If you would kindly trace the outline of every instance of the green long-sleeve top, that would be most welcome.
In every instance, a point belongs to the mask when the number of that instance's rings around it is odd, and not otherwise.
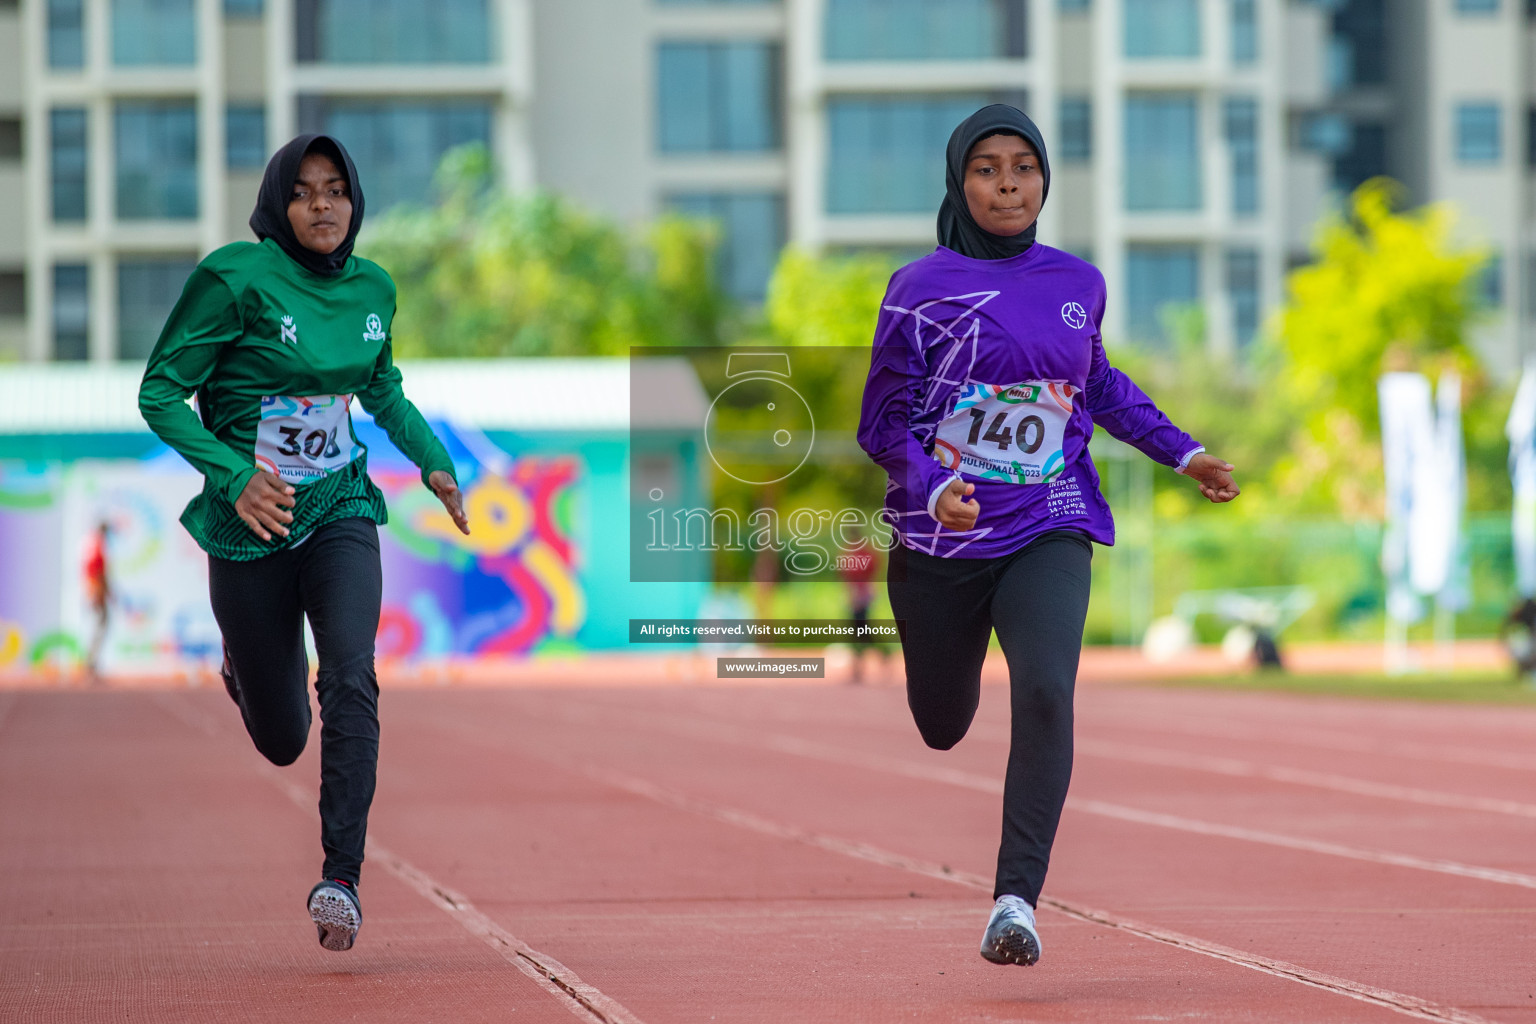
[[[382,267],[353,256],[341,274],[329,278],[309,272],[268,241],[232,243],[208,255],[192,273],[149,358],[139,395],[140,412],[153,431],[205,476],[204,489],[185,509],[180,521],[206,553],[228,560],[251,560],[297,544],[323,524],[352,515],[388,522],[384,497],[368,477],[366,451],[351,428],[350,403],[353,394],[406,456],[421,468],[424,484],[433,470],[454,471],[451,460],[421,414],[404,396],[400,371],[393,365],[390,335],[396,295],[393,282]],[[238,517],[233,504],[259,467],[274,473],[296,488],[288,536],[263,541]],[[196,393],[198,412],[186,403]]]

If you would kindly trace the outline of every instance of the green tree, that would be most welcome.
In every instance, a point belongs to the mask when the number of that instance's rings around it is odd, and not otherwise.
[[[1290,273],[1287,302],[1277,318],[1274,344],[1260,361],[1259,371],[1279,384],[1267,397],[1284,403],[1284,413],[1296,426],[1289,452],[1278,461],[1274,484],[1300,510],[1335,510],[1349,519],[1378,518],[1382,491],[1377,388],[1378,377],[1387,370],[1418,370],[1433,378],[1453,367],[1463,374],[1472,462],[1478,462],[1478,443],[1490,433],[1479,420],[1493,405],[1484,399],[1490,386],[1468,345],[1468,334],[1479,310],[1472,281],[1487,255],[1484,249],[1455,243],[1455,208],[1443,202],[1399,213],[1393,206],[1402,196],[1401,185],[1375,178],[1359,187],[1351,198],[1348,217],[1334,216],[1323,222],[1314,241],[1315,262]]]
[[[881,255],[819,256],[792,247],[782,254],[769,283],[764,312],[768,330],[776,344],[793,346],[870,347],[886,285],[895,267],[892,260]]]
[[[640,231],[630,231],[547,193],[513,194],[494,187],[489,156],[482,145],[450,151],[438,170],[436,203],[428,207],[401,207],[384,216],[371,231],[363,254],[385,266],[398,284],[399,304],[393,335],[397,355],[424,357],[580,356],[625,354],[631,346],[718,344],[730,307],[712,273],[713,232],[708,226],[668,217]]]
[[[786,478],[770,486],[747,485],[723,473],[715,474],[712,484],[715,504],[734,509],[745,518],[753,509],[774,507],[785,520],[797,510],[838,510],[857,507],[872,515],[883,499],[885,475],[860,449],[855,437],[875,326],[895,260],[878,254],[820,256],[792,247],[782,253],[769,282],[761,317],[743,333],[742,345],[789,352],[793,386],[814,413],[816,439],[813,457]],[[718,563],[739,574],[746,564],[745,556],[723,553]],[[702,374],[707,381],[718,381],[718,374],[707,370]]]

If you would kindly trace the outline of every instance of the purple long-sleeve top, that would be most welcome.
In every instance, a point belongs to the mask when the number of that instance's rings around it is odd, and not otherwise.
[[[974,260],[944,247],[899,269],[891,278],[877,324],[858,434],[860,446],[889,474],[885,505],[902,544],[941,557],[987,558],[1011,553],[1051,530],[1075,530],[1102,544],[1113,544],[1115,526],[1087,446],[1096,423],[1161,464],[1181,470],[1202,446],[1173,424],[1131,379],[1108,363],[1099,333],[1107,293],[1098,269],[1063,251],[1037,243],[1018,256],[1000,260]],[[940,525],[934,515],[938,494],[956,476],[974,485],[980,512],[972,530],[954,531]]]

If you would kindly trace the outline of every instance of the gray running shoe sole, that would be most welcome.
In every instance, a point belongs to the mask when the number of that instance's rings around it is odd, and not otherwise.
[[[1039,960],[1040,946],[1037,938],[1026,929],[1017,925],[1007,925],[996,934],[989,934],[980,954],[990,962],[1002,965],[1012,965],[1031,966]]]
[[[361,923],[361,915],[356,903],[339,887],[332,885],[321,885],[311,893],[308,903],[309,913],[317,928],[320,945],[330,951],[345,951],[352,948]]]

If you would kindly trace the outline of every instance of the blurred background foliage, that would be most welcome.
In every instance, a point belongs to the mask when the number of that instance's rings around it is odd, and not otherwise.
[[[1463,633],[1492,633],[1511,597],[1508,514],[1511,497],[1503,431],[1514,383],[1493,380],[1480,364],[1470,341],[1481,312],[1476,284],[1488,252],[1457,243],[1455,209],[1445,204],[1401,210],[1401,189],[1389,180],[1368,181],[1316,229],[1312,262],[1290,272],[1284,303],[1247,351],[1215,353],[1205,344],[1204,313],[1198,308],[1165,310],[1167,343],[1157,348],[1105,339],[1111,360],[1140,384],[1178,424],[1236,466],[1244,495],[1229,507],[1211,507],[1178,475],[1155,471],[1149,522],[1122,522],[1122,538],[1140,551],[1100,553],[1095,572],[1107,577],[1130,556],[1149,560],[1153,614],[1165,614],[1185,590],[1306,584],[1319,600],[1290,636],[1378,637],[1383,613],[1379,559],[1383,489],[1376,379],[1386,370],[1417,370],[1434,381],[1449,368],[1462,375],[1469,490],[1468,550],[1473,604],[1460,618]],[[452,152],[438,173],[439,201],[431,208],[398,208],[371,231],[364,254],[388,268],[399,288],[396,353],[416,357],[623,355],[633,346],[734,346],[808,349],[795,365],[794,382],[846,448],[857,416],[874,325],[895,258],[876,253],[816,255],[791,248],[783,252],[760,308],[745,307],[725,296],[713,263],[717,226],[669,216],[636,233],[546,194],[509,195],[493,189],[483,148]],[[878,503],[879,473],[853,451],[793,475],[766,499],[782,510]],[[843,599],[836,583],[758,593],[753,604],[776,615],[835,614]],[[1123,638],[1106,593],[1089,616],[1089,639]],[[724,477],[714,482],[719,501],[744,511],[765,498]]]
[[[493,186],[489,154],[479,145],[451,150],[436,173],[437,202],[429,207],[398,206],[373,225],[361,252],[389,270],[399,290],[393,342],[397,356],[435,358],[624,355],[634,346],[718,344],[726,334],[731,305],[718,287],[711,262],[716,231],[710,226],[675,218],[661,219],[638,236],[549,193],[510,194]]]

